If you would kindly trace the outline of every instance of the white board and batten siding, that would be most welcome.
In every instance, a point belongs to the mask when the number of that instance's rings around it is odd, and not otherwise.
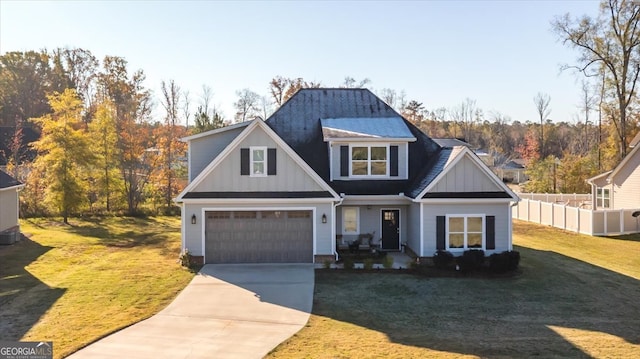
[[[487,203],[483,204],[442,204],[434,205],[424,204],[423,209],[423,219],[424,240],[422,257],[432,257],[437,250],[436,245],[436,220],[437,216],[468,215],[495,216],[495,250],[485,250],[486,255],[510,250],[511,236],[510,213],[511,209],[510,206],[504,203]]]
[[[612,205],[611,209],[636,209],[640,208],[640,155],[636,155],[631,157],[627,163],[615,174],[612,180],[612,192],[611,197]]]
[[[452,168],[445,175],[429,192],[486,192],[503,191],[503,189],[488,177],[472,160],[465,156]]]
[[[211,172],[207,178],[197,185],[194,191],[198,192],[223,191],[257,191],[326,191],[282,149],[278,146],[272,138],[257,127],[221,162],[216,166],[215,170]],[[241,175],[241,161],[240,148],[249,148],[253,146],[260,146],[270,148],[276,148],[276,176],[254,177],[246,175]]]

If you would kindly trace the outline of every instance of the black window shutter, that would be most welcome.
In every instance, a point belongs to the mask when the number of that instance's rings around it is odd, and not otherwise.
[[[241,158],[241,175],[250,175],[250,153],[248,148],[241,148],[240,152]]]
[[[390,146],[390,176],[398,176],[398,146]]]
[[[340,146],[340,176],[344,177],[349,175],[349,147],[347,146]]]
[[[445,227],[446,217],[444,216],[437,216],[436,219],[436,249],[439,250],[445,250],[445,243],[446,245],[445,236]]]
[[[486,228],[486,249],[491,250],[495,249],[495,216],[486,216],[486,224],[485,222]]]
[[[276,158],[276,148],[270,148],[266,151],[268,152],[267,161],[267,166],[268,166],[267,170],[267,174],[270,175],[276,175],[276,167],[277,169],[276,163],[277,165]]]

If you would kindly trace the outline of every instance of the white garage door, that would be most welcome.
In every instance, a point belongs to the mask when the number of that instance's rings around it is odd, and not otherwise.
[[[207,263],[311,263],[313,259],[313,232],[312,211],[212,211],[206,213],[205,254]]]

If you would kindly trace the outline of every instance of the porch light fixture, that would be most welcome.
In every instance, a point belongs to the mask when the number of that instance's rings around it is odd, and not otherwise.
[[[323,223],[327,223],[327,218],[326,214],[323,214],[321,218],[322,222]]]
[[[195,224],[197,223],[197,219],[195,214],[193,214],[191,218],[191,224]]]

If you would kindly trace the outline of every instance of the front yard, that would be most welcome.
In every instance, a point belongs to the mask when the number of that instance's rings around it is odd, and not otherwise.
[[[492,279],[481,277],[426,278],[398,270],[376,272],[333,270],[317,270],[313,313],[306,327],[271,353],[269,358],[366,358],[555,357],[637,358],[640,351],[640,236],[628,236],[616,239],[585,236],[518,221],[514,225],[515,249],[521,252],[520,272],[515,275]],[[179,218],[158,217],[149,219],[111,218],[96,220],[73,220],[70,227],[45,219],[22,221],[23,229],[32,238],[16,245],[0,247],[0,339],[7,340],[54,340],[54,354],[59,358],[102,336],[152,315],[168,304],[194,275],[176,263],[180,245]]]
[[[48,219],[22,220],[22,231],[32,238],[10,246],[0,246],[0,336],[1,340],[54,341],[54,357],[60,358],[111,332],[151,316],[166,306],[193,277],[193,273],[180,267],[176,261],[180,250],[180,218],[160,217],[144,219],[115,217],[96,220],[72,220],[70,227]]]
[[[497,279],[461,278],[425,278],[399,272],[385,273],[371,273],[330,270],[317,271],[313,313],[307,327],[271,352],[269,358],[410,358],[511,357],[638,358],[640,352],[640,236],[617,239],[591,237],[564,232],[548,227],[517,221],[514,228],[515,249],[522,253],[521,272],[514,277]]]

